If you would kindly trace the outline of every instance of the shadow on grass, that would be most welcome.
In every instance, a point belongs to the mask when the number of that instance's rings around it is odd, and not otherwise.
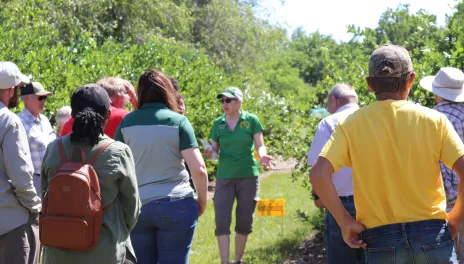
[[[301,237],[304,237],[308,230],[299,230],[290,237],[284,237],[276,243],[267,246],[263,246],[258,249],[250,250],[245,252],[244,262],[248,264],[252,264],[269,263],[269,264],[276,263],[281,263],[285,260],[291,255],[297,253],[302,242]]]

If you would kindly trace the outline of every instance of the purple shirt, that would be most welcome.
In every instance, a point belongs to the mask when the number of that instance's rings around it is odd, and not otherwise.
[[[338,123],[354,112],[359,109],[359,105],[353,103],[351,104],[347,104],[341,107],[333,114],[325,118],[318,124],[315,135],[312,142],[308,155],[308,166],[313,166],[317,159],[324,146],[330,138],[334,130]],[[332,175],[332,180],[339,196],[349,196],[353,195],[352,174],[352,169],[348,167],[342,167],[341,169]]]

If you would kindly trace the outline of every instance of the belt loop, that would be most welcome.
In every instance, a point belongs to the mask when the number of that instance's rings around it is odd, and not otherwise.
[[[402,234],[406,239],[407,236],[406,230],[405,226],[406,228],[406,223],[401,223],[402,233]]]

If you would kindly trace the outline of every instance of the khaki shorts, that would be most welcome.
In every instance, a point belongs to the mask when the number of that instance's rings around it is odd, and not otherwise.
[[[236,213],[236,222],[235,231],[240,234],[247,235],[252,232],[253,214],[255,210],[257,201],[259,201],[259,177],[248,177],[250,178],[227,179],[216,179],[216,190],[214,196],[215,219],[216,227],[215,234],[216,236],[225,235],[230,235],[230,229],[233,204],[236,198],[237,201]]]

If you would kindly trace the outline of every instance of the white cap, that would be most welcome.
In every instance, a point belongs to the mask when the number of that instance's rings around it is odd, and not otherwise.
[[[29,83],[30,79],[28,77],[21,73],[17,65],[11,62],[0,62],[0,89],[8,89],[20,84],[21,82],[25,83]]]

